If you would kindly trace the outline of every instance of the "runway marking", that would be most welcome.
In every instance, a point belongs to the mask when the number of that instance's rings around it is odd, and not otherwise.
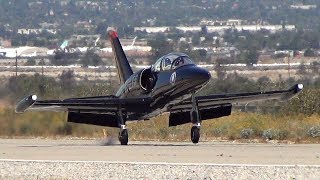
[[[313,167],[320,168],[320,165],[298,165],[300,164],[295,165],[291,165],[285,164],[284,165],[278,164],[272,165],[266,164],[268,165],[260,164],[225,164],[205,163],[185,163],[155,162],[136,162],[116,161],[81,161],[77,160],[73,161],[63,160],[34,160],[14,159],[0,159],[0,162],[27,162],[48,163],[98,163],[117,164],[121,164],[142,165],[159,165],[188,166],[221,166],[242,167],[242,166],[249,167]]]

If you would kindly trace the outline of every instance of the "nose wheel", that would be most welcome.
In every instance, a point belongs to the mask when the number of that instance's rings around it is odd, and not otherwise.
[[[199,142],[200,136],[200,130],[201,122],[198,108],[197,101],[195,97],[195,95],[193,92],[192,97],[192,110],[190,112],[191,122],[193,123],[193,127],[191,129],[191,141],[195,144]]]

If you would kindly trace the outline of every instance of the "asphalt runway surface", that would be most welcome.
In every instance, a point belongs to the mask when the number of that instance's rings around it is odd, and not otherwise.
[[[226,142],[201,142],[195,145],[190,142],[145,142],[129,141],[129,146],[123,146],[119,145],[118,141],[113,139],[89,140],[71,140],[25,139],[0,139],[0,179],[310,179],[319,179],[320,175],[320,144],[250,144]]]
[[[103,161],[126,162],[152,162],[175,163],[204,163],[227,164],[245,164],[268,165],[320,165],[320,144],[247,144],[212,142],[201,142],[197,144],[193,144],[190,142],[140,142],[130,141],[128,146],[123,146],[119,145],[117,140],[103,140],[57,140],[35,139],[0,139],[0,159],[46,160],[87,161]]]

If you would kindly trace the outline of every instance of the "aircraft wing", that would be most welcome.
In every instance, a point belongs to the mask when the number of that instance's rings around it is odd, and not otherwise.
[[[226,94],[217,94],[205,96],[197,96],[196,98],[198,105],[199,109],[208,109],[216,107],[219,105],[227,104],[244,103],[245,103],[268,100],[276,100],[285,101],[290,99],[295,96],[303,89],[303,85],[301,84],[297,84],[287,90],[274,91],[262,92],[244,93]],[[168,107],[168,111],[173,112],[185,111],[188,110],[189,112],[192,107],[192,103],[190,98],[178,104],[176,104]]]
[[[123,109],[127,112],[138,112],[142,111],[143,112],[148,108],[150,103],[148,98],[134,98],[120,99],[114,96],[101,96],[95,97],[75,98],[60,100],[37,100],[37,95],[31,95],[26,97],[19,102],[16,107],[16,113],[22,113],[26,111],[52,111],[57,112],[62,111],[84,113],[90,113],[103,114],[113,112],[117,112],[119,108]]]

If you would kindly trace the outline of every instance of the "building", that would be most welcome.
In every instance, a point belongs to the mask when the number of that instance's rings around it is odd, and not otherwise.
[[[43,32],[43,31],[47,31],[48,33],[55,34],[57,33],[57,30],[55,29],[33,29],[21,28],[23,29],[18,29],[17,33],[20,34],[28,35],[31,34],[39,34]]]
[[[305,10],[316,9],[317,7],[317,5],[308,5],[299,4],[295,5],[291,5],[290,8],[293,9],[300,9]]]

